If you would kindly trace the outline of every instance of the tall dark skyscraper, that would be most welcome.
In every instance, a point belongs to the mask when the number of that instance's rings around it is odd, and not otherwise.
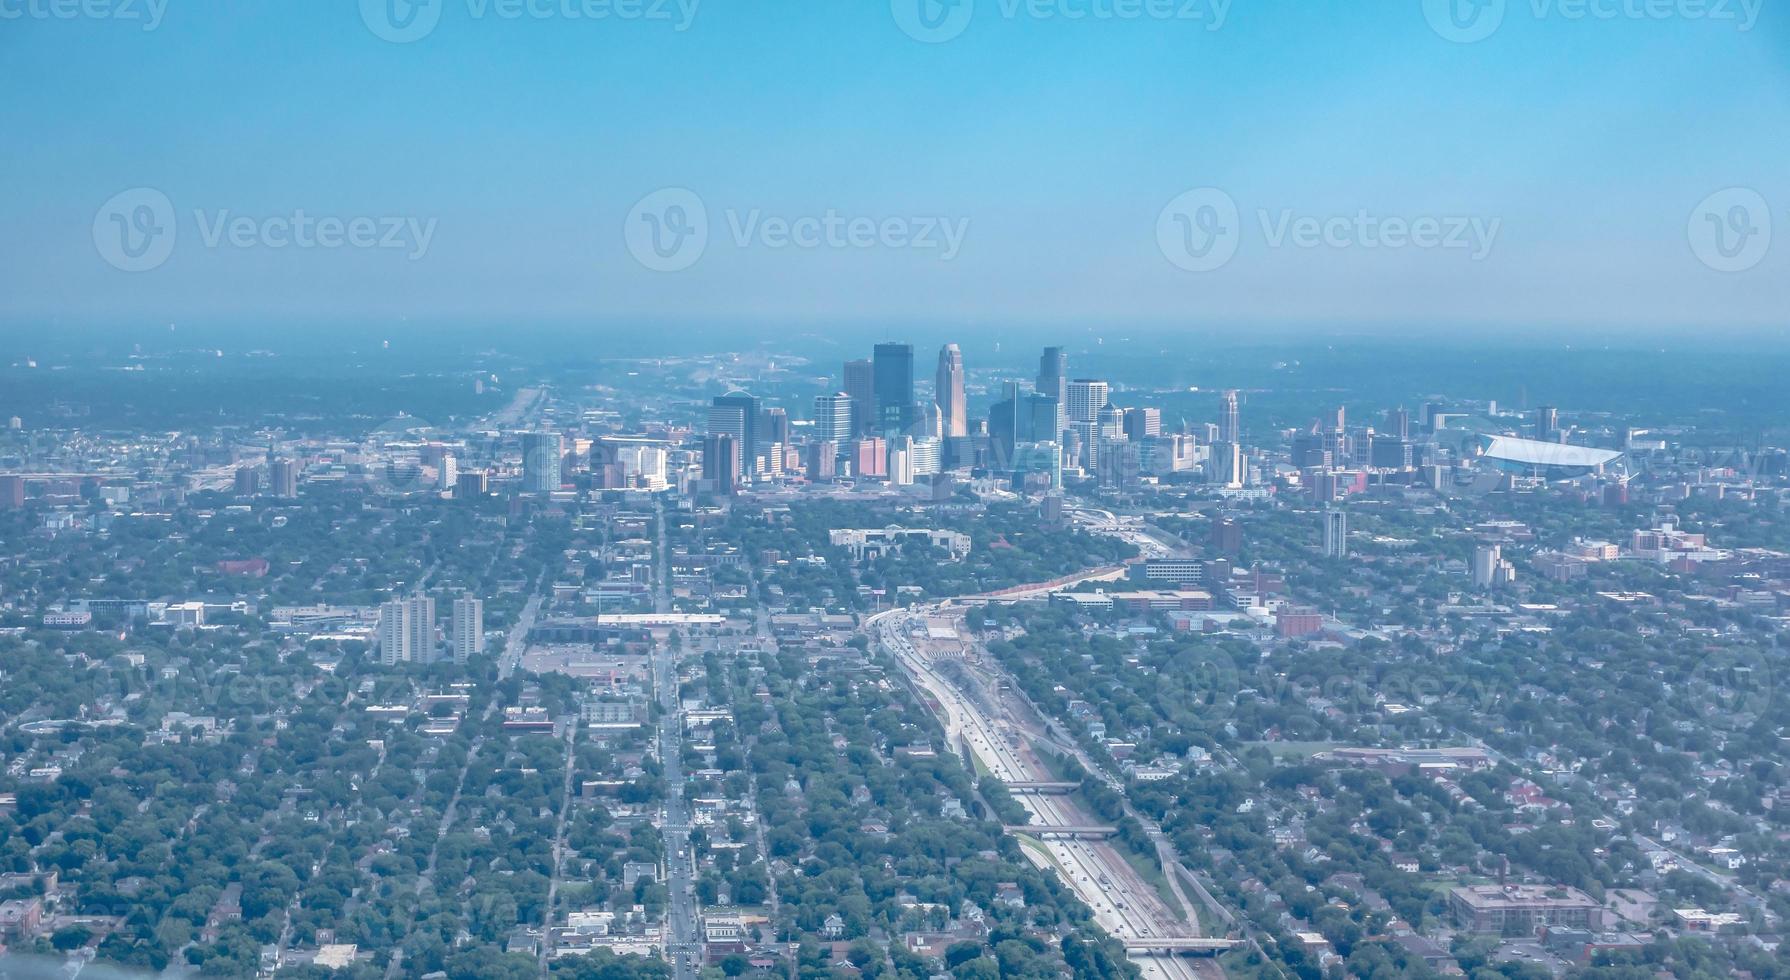
[[[1003,468],[1011,462],[1019,445],[1028,443],[1057,442],[1061,437],[1061,430],[1056,427],[1060,409],[1055,399],[1036,392],[1021,392],[1019,382],[1007,382],[1005,389],[1005,398],[990,408],[989,433],[1000,454],[999,465]]]
[[[757,441],[760,418],[758,398],[742,392],[735,392],[713,398],[710,414],[709,430],[711,434],[725,433],[734,437],[734,449],[738,457],[738,476],[757,473],[756,458],[762,448]]]
[[[1241,443],[1239,392],[1235,390],[1225,390],[1221,396],[1218,441],[1236,444]]]
[[[1558,408],[1551,406],[1544,406],[1536,409],[1534,424],[1535,439],[1539,441],[1556,441],[1559,436],[1559,427]]]
[[[852,421],[851,436],[858,437],[870,432],[873,428],[876,409],[874,363],[866,358],[845,362],[841,390],[852,399]]]
[[[899,343],[882,343],[875,346],[873,355],[876,415],[874,426],[881,433],[903,433],[914,420],[914,352],[911,344]]]
[[[1401,405],[1388,414],[1388,427],[1394,437],[1400,440],[1406,440],[1410,438],[1410,413]]]
[[[787,410],[780,407],[772,407],[761,410],[758,433],[763,442],[765,451],[769,452],[769,447],[775,444],[787,446],[790,442],[790,426]]]
[[[703,478],[711,483],[716,494],[732,495],[739,485],[740,474],[738,467],[739,453],[732,434],[724,432],[710,434],[704,438],[702,447]]]
[[[1042,354],[1036,388],[1037,393],[1055,399],[1059,415],[1056,427],[1059,434],[1067,423],[1066,413],[1068,398],[1068,369],[1066,352],[1060,347],[1046,347]]]
[[[1123,430],[1126,437],[1134,441],[1161,436],[1161,416],[1160,409],[1151,407],[1132,407],[1124,410],[1123,421]]]

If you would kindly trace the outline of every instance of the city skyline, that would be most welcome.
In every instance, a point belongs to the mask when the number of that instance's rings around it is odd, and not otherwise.
[[[0,1],[0,427],[0,976],[423,980],[1699,980],[1790,977],[1790,212],[1790,18],[1766,0],[756,0]]]

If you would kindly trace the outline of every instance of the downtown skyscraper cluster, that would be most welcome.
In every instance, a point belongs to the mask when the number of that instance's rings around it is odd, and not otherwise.
[[[1046,346],[1040,355],[1035,380],[1000,379],[993,385],[971,386],[964,350],[954,342],[939,347],[929,392],[917,379],[919,356],[910,342],[886,341],[875,344],[869,357],[844,361],[834,389],[813,397],[807,418],[793,423],[784,409],[765,406],[757,395],[735,390],[711,399],[700,446],[700,480],[712,491],[728,495],[755,484],[793,477],[815,482],[878,481],[897,486],[932,483],[950,475],[1003,479],[1021,493],[1061,489],[1066,474],[1112,488],[1135,487],[1140,480],[1181,475],[1239,489],[1247,482],[1238,392],[1225,391],[1214,408],[1217,422],[1204,424],[1203,436],[1187,431],[1165,431],[1159,407],[1113,404],[1113,386],[1104,378],[1072,376],[1066,349]],[[972,411],[971,395],[992,388],[994,399],[979,416]]]

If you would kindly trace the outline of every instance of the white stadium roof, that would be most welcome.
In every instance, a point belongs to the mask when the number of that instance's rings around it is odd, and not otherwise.
[[[1619,451],[1498,435],[1482,436],[1485,441],[1481,456],[1506,464],[1527,467],[1573,469],[1595,469],[1607,464],[1623,455]]]

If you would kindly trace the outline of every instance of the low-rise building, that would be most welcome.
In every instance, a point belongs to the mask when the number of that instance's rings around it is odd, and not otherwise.
[[[1586,893],[1570,887],[1508,884],[1460,886],[1449,891],[1449,906],[1458,926],[1464,930],[1506,936],[1533,936],[1546,927],[1555,926],[1601,932],[1603,928],[1603,908]]]

